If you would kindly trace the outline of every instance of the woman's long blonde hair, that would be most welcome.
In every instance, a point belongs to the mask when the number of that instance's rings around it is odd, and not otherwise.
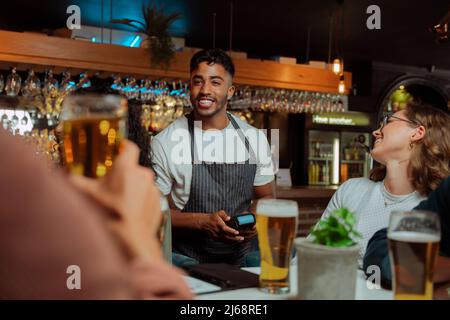
[[[411,182],[415,189],[422,195],[426,195],[437,187],[445,177],[450,176],[450,115],[444,111],[428,105],[414,103],[410,103],[406,106],[405,113],[406,117],[414,123],[425,127],[426,131],[424,138],[416,142],[412,146],[413,149],[409,166]],[[382,181],[386,175],[386,166],[381,166],[373,169],[370,175],[370,179],[374,181]]]

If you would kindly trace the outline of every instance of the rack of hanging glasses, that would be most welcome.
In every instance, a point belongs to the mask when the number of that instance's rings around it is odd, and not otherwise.
[[[45,156],[53,163],[60,163],[60,158],[59,147],[56,130],[57,125],[63,99],[72,92],[80,88],[84,88],[90,85],[87,74],[81,74],[80,79],[78,83],[72,82],[70,72],[63,72],[60,83],[55,77],[50,69],[46,71],[43,82],[32,69],[28,71],[28,75],[23,81],[16,68],[12,68],[6,78],[0,73],[0,118],[2,127],[13,135],[20,136],[29,144],[33,146],[36,153]]]
[[[22,137],[25,141],[33,146],[36,153],[45,156],[54,163],[60,163],[58,131],[59,117],[63,100],[67,95],[80,92],[112,93],[121,95],[143,107],[140,116],[140,123],[146,130],[149,136],[156,134],[178,118],[190,111],[191,107],[189,96],[188,82],[179,81],[165,81],[146,79],[137,80],[134,76],[123,77],[116,75],[100,79],[98,73],[94,74],[84,72],[72,78],[70,71],[65,71],[60,75],[56,75],[50,68],[41,77],[30,68],[24,81],[17,69],[13,67],[5,78],[0,72],[0,125],[13,135]]]
[[[237,110],[249,109],[253,111],[274,112],[297,113],[314,113],[337,112],[343,112],[347,110],[346,103],[346,96],[338,94],[305,91],[270,88],[254,88],[247,86],[238,86],[234,95],[230,103],[230,109]]]
[[[180,80],[176,81],[153,81],[149,79],[140,80],[139,82],[133,77],[127,77],[123,83],[121,76],[114,76],[114,80],[110,88],[116,92],[124,96],[130,100],[134,100],[142,104],[142,110],[140,120],[143,127],[147,129],[148,133],[151,135],[155,134],[162,130],[175,120],[191,110],[190,96],[189,89],[189,84]]]
[[[280,112],[287,113],[312,113],[343,112],[347,110],[347,97],[339,94],[325,93],[306,91],[281,89],[244,86],[237,86],[235,93],[229,104],[229,108],[234,114],[250,124],[255,123],[254,114],[259,112],[268,113]]]

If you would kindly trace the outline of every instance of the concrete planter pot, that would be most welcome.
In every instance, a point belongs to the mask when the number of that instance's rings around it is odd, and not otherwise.
[[[346,248],[333,248],[322,245],[314,244],[304,238],[298,238],[294,240],[298,256],[298,296],[300,299],[311,300],[334,299],[332,300],[355,300],[356,281],[358,265],[359,244]]]

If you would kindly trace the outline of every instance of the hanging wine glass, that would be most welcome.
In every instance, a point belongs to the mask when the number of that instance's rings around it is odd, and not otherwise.
[[[14,113],[11,120],[12,127],[13,129],[16,128],[19,122],[19,119],[16,113],[16,109],[14,109]]]
[[[12,121],[8,121],[7,124],[6,128],[4,129],[7,130],[9,133],[10,131],[10,134],[14,135],[14,129],[13,131]]]
[[[21,87],[21,81],[22,83],[21,77],[17,74],[15,66],[11,72],[12,73],[8,75],[5,88],[6,94],[10,96],[17,96],[20,91]]]
[[[137,94],[136,98],[137,100],[142,102],[144,97],[145,91],[144,93],[145,87],[145,81],[146,80],[143,79],[139,80],[140,83],[138,87]]]
[[[343,100],[340,98],[339,97],[338,104],[338,110],[339,112],[343,112],[345,111],[344,104]]]
[[[313,92],[315,93],[312,93],[312,112],[310,113],[318,113],[320,112],[318,100],[317,93]]]
[[[89,78],[87,73],[85,72],[80,74],[80,79],[77,85],[77,88],[81,88],[85,89],[91,87],[91,82]]]
[[[303,105],[303,109],[305,113],[308,113],[310,110],[311,103],[310,98],[310,93],[308,92],[306,92],[304,93],[304,97],[303,101],[304,101]]]
[[[119,92],[119,94],[120,94],[124,93],[122,91],[124,86],[122,82],[122,79],[120,75],[113,75],[113,82],[111,86],[111,89]]]
[[[297,111],[298,106],[299,102],[299,92],[297,91],[293,91],[289,108],[288,112],[291,113],[296,113]]]
[[[261,91],[262,90],[256,89],[253,96],[251,103],[251,109],[255,111],[261,111],[261,106],[262,100],[261,95],[262,95]]]
[[[268,101],[267,99],[268,107],[268,111],[270,112],[274,112],[276,107],[275,105],[276,103],[276,91],[273,89],[269,89],[268,92]]]
[[[46,76],[44,82],[44,86],[42,90],[43,95],[47,97],[47,96],[54,97],[57,95],[59,88],[58,81],[55,79],[53,75],[53,71],[51,69],[47,71]]]
[[[331,112],[333,112],[337,111],[337,104],[336,95],[333,95],[332,100]]]
[[[34,96],[41,94],[41,82],[39,78],[35,75],[34,70],[30,69],[28,75],[27,79],[24,82],[24,84],[22,88],[22,95],[27,97]]]
[[[26,126],[28,123],[28,119],[26,110],[23,110],[23,116],[20,121],[20,122],[22,126]]]
[[[250,88],[247,85],[245,88],[244,86],[242,97],[242,105],[244,109],[246,109],[250,108],[251,104],[252,93]]]
[[[154,100],[154,88],[151,79],[146,79],[145,82],[144,88],[145,92],[144,97],[145,101]]]
[[[184,93],[183,84],[180,80],[178,83],[179,89],[177,90],[175,90],[176,98],[176,102],[175,111],[173,115],[173,120],[175,120],[181,116],[183,115],[184,107],[184,99],[183,95]],[[174,90],[175,88],[175,82],[174,84]]]
[[[327,113],[331,111],[331,96],[330,94],[326,94],[324,97],[325,111],[326,113],[327,111]]]
[[[137,96],[139,92],[139,86],[135,78],[130,76],[131,77],[127,77],[126,82],[126,84],[123,90],[125,92],[124,93],[128,99],[135,99]]]
[[[3,114],[1,118],[1,122],[4,129],[8,128],[7,127],[7,123],[9,122],[9,118],[8,115],[7,115],[5,110],[3,110]]]
[[[76,90],[76,84],[72,79],[71,81],[71,76],[70,72],[66,71],[64,71],[62,75],[61,85],[60,86],[60,90],[62,90],[66,94],[75,90]]]

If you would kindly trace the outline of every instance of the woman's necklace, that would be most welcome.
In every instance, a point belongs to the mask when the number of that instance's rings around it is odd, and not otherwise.
[[[399,197],[399,199],[389,199],[389,197],[392,197],[392,194],[389,194],[384,184],[384,181],[382,181],[380,185],[380,191],[382,195],[385,207],[387,207],[391,205],[394,205],[399,204],[413,197],[416,193],[415,191],[403,197]]]

